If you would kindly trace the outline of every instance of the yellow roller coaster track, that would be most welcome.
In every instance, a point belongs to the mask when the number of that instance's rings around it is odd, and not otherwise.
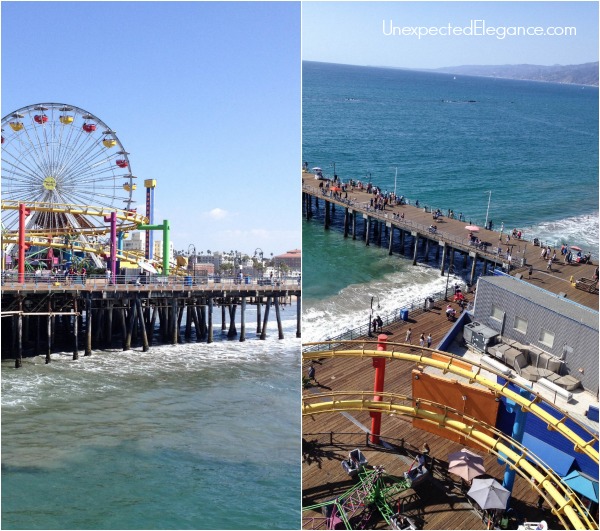
[[[447,406],[423,399],[414,399],[408,396],[394,393],[378,393],[382,401],[374,401],[372,391],[359,393],[341,392],[330,392],[304,396],[303,401],[303,415],[309,416],[317,414],[351,411],[381,412],[406,416],[420,419],[435,426],[464,436],[503,460],[538,491],[545,499],[552,511],[567,529],[598,529],[597,524],[589,514],[579,497],[567,486],[560,479],[549,466],[522,445],[490,425]],[[419,407],[423,405],[440,409],[445,413],[438,413]],[[448,413],[465,421],[448,418]]]
[[[149,220],[143,215],[131,211],[113,208],[40,202],[25,203],[25,206],[31,211],[78,215],[83,215],[97,217],[102,217],[109,216],[112,212],[116,212],[117,219],[126,222],[118,227],[120,231],[125,231],[134,230],[141,224],[148,224]],[[52,234],[61,235],[72,233],[89,235],[96,234],[101,234],[109,232],[110,228],[104,229],[100,227],[77,228],[76,229],[70,228],[56,229],[52,229]],[[3,200],[1,203],[1,210],[18,210],[20,202],[16,201]],[[49,233],[50,229],[37,229],[27,232],[33,235],[44,235]]]
[[[48,238],[39,236],[27,236],[24,241],[33,246],[37,246],[68,249],[79,252],[92,253],[98,255],[109,252],[108,246],[101,244],[95,245],[88,242],[73,241],[68,243],[62,242],[55,242],[49,243]],[[117,252],[117,259],[133,263],[137,263],[145,258],[143,252],[127,250],[122,250]],[[16,235],[3,236],[1,241],[2,245],[13,244],[18,244],[18,239]],[[151,262],[156,267],[163,267],[157,262]]]
[[[567,412],[556,410],[563,416],[559,420],[537,405],[544,401],[543,397],[524,387],[513,379],[507,378],[498,372],[470,361],[474,370],[468,370],[453,363],[453,360],[461,360],[451,354],[422,347],[417,354],[408,351],[416,348],[412,345],[400,343],[388,343],[387,348],[392,350],[382,351],[362,349],[352,350],[328,350],[303,353],[303,360],[309,360],[342,357],[366,358],[381,357],[408,361],[419,365],[428,366],[466,378],[471,383],[475,382],[490,390],[515,402],[525,411],[530,412],[546,423],[549,430],[556,430],[573,443],[576,452],[584,453],[597,463],[599,458],[598,452],[594,447],[598,442],[598,435],[590,432],[584,427],[591,437],[585,441],[565,424],[569,417]],[[403,395],[389,395],[393,398],[388,402],[368,400],[363,397],[357,400],[335,400],[336,393],[330,393],[332,400],[315,404],[310,403],[311,397],[303,397],[303,415],[311,415],[317,413],[352,410],[377,411],[403,414],[418,417],[449,429],[454,429],[474,439],[494,453],[502,453],[523,477],[535,479],[554,502],[553,511],[560,518],[564,525],[568,527],[561,517],[563,513],[576,529],[597,529],[597,523],[585,528],[573,506],[577,507],[587,524],[593,522],[577,504],[578,498],[571,493],[566,499],[557,489],[555,483],[548,479],[548,467],[544,466],[544,472],[540,472],[525,459],[526,452],[519,454],[509,447],[519,445],[511,440],[508,446],[471,425],[448,419],[446,414],[440,414],[422,409],[416,401],[416,405],[404,406],[393,403],[394,397],[407,400]],[[506,383],[499,384],[480,375],[482,369],[505,378]],[[509,382],[534,394],[534,399],[529,399],[508,388]],[[433,351],[449,357],[449,361],[439,361],[429,357]],[[340,342],[331,342],[308,343],[303,346],[325,345],[332,346]],[[364,345],[365,341],[346,341],[346,346],[353,343]],[[358,394],[355,392],[345,392],[345,396]],[[447,406],[441,405],[446,411],[450,410]],[[525,476],[522,471],[528,472],[529,476]],[[328,395],[320,395],[322,400]],[[481,426],[485,423],[475,421]],[[403,351],[393,350],[400,347]]]

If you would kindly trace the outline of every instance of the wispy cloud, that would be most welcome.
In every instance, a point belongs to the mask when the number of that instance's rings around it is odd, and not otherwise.
[[[212,219],[219,220],[220,220],[224,219],[230,215],[231,214],[227,211],[219,208],[215,208],[211,210],[205,214]]]

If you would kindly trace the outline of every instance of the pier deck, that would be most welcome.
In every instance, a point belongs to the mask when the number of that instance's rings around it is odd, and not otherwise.
[[[383,465],[387,473],[398,476],[409,469],[417,453],[425,441],[429,444],[434,465],[432,481],[403,493],[404,510],[426,529],[487,529],[481,514],[462,490],[460,478],[447,472],[447,456],[463,447],[463,445],[413,427],[412,419],[397,415],[383,415],[381,435],[388,447],[369,445],[367,433],[371,426],[371,420],[368,412],[344,412],[303,417],[303,461],[302,465],[303,507],[333,499],[342,494],[356,483],[343,470],[341,462],[353,448],[360,448],[366,456],[370,465]],[[374,371],[371,359],[343,358],[323,359],[315,365],[318,384],[303,390],[304,395],[333,391],[367,391],[373,389]],[[454,324],[446,319],[444,311],[448,302],[436,301],[429,311],[417,310],[410,313],[408,322],[400,321],[384,326],[383,332],[388,336],[388,342],[404,342],[406,329],[411,326],[415,354],[419,351],[419,335],[431,333],[434,348]],[[520,517],[532,521],[546,520],[552,530],[562,527],[547,508],[537,509],[538,494],[527,481],[517,475],[513,489],[511,506]],[[411,370],[415,368],[415,364],[395,359],[386,366],[385,390],[411,396]],[[484,457],[486,472],[501,482],[505,466],[498,464],[496,457],[482,450],[477,452]],[[377,348],[367,338],[363,338],[365,349]],[[473,293],[466,293],[467,301],[473,301]],[[568,409],[569,405],[557,402],[557,406]],[[378,528],[384,528],[386,523],[382,520]],[[363,348],[360,343],[351,348]],[[451,303],[457,311],[459,305]]]
[[[433,220],[431,210],[423,205],[418,208],[412,205],[387,206],[385,211],[374,210],[368,206],[372,195],[360,190],[348,191],[348,196],[331,192],[323,193],[323,189],[319,188],[319,182],[311,173],[303,173],[303,193],[318,200],[312,212],[327,210],[321,202],[326,201],[341,211],[348,209],[351,214],[370,219],[390,228],[399,229],[441,246],[443,245],[487,263],[499,267],[506,262],[506,251],[508,247],[512,256],[511,275],[522,275],[523,280],[529,280],[528,268],[533,265],[533,273],[529,282],[555,294],[564,293],[568,299],[591,308],[598,310],[599,306],[598,294],[576,288],[576,281],[581,278],[593,279],[598,265],[597,260],[592,264],[581,264],[577,263],[565,264],[558,247],[557,252],[557,260],[552,266],[551,270],[546,269],[548,261],[541,258],[541,247],[533,244],[530,235],[525,234],[521,240],[511,238],[507,244],[506,236],[512,232],[513,227],[505,227],[500,245],[500,234],[498,230],[488,230],[482,227],[477,234],[481,241],[490,244],[484,249],[477,249],[469,243],[469,231],[465,229],[469,222],[449,218],[444,214],[441,219]],[[389,243],[381,231],[376,240],[369,243],[385,246]],[[437,233],[431,234],[428,229],[431,224],[437,225]],[[363,230],[358,229],[358,237],[364,238]],[[394,218],[394,214],[405,215],[403,219]],[[502,252],[500,256],[496,253],[499,246]]]

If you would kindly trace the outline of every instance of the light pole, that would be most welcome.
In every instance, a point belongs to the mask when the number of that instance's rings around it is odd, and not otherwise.
[[[395,176],[394,193],[394,199],[396,198],[396,194],[397,180],[397,166],[395,169]]]
[[[336,167],[336,162],[334,161],[335,162],[331,162],[332,167],[333,167],[334,179],[335,181],[337,177],[336,170],[335,165]]]
[[[374,299],[377,297],[377,308],[379,311],[380,307],[379,300],[378,296],[372,296],[371,295],[370,308],[369,326],[368,329],[368,337],[373,337],[372,331],[372,327],[373,303]]]
[[[454,266],[452,265],[450,265],[447,272],[447,279],[445,291],[445,295],[444,299],[445,301],[449,300],[447,298],[448,287],[450,275],[452,272],[453,274],[455,273]]]
[[[264,254],[261,248],[256,248],[254,252],[254,256],[257,260],[257,262],[259,257],[261,266],[259,270],[260,278],[262,278],[263,268],[264,268],[263,263],[263,258]]]
[[[196,254],[196,249],[194,244],[190,244],[188,247],[188,269],[192,266],[192,274],[194,283],[195,285],[196,277],[196,261],[197,263]],[[193,255],[194,259],[192,263],[191,258]]]
[[[486,214],[485,226],[484,228],[488,229],[488,218],[492,191],[488,191],[487,193],[489,194],[488,201],[487,209]]]

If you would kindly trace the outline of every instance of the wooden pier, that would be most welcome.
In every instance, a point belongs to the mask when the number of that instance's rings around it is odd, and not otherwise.
[[[360,448],[371,465],[382,465],[389,474],[400,476],[409,469],[423,443],[428,442],[433,465],[433,479],[419,487],[405,491],[402,498],[402,509],[417,521],[421,529],[487,529],[482,513],[474,503],[470,501],[459,478],[448,473],[448,455],[461,449],[463,445],[414,427],[411,419],[403,416],[384,414],[381,423],[382,445],[372,445],[368,436],[371,425],[371,418],[368,412],[342,412],[303,417],[302,432],[303,442],[302,483],[304,507],[337,498],[356,483],[342,468],[341,463],[354,448]],[[315,395],[322,391],[372,391],[374,379],[373,364],[371,358],[329,358],[315,364],[317,385],[312,385],[302,392],[306,395]],[[390,342],[404,342],[406,330],[411,327],[415,354],[419,352],[419,335],[431,333],[435,347],[455,324],[446,319],[445,310],[448,304],[460,311],[457,303],[438,300],[427,311],[420,309],[410,312],[408,321],[399,321],[384,326],[382,332],[388,336]],[[537,509],[538,494],[527,481],[517,475],[512,494],[511,506],[516,513],[529,521],[547,520],[551,529],[561,529],[560,524],[547,508]],[[411,396],[411,370],[416,368],[415,364],[397,359],[386,365],[385,391]],[[479,451],[483,457],[487,474],[501,481],[504,471],[494,455]],[[365,336],[363,345],[365,349],[375,349],[377,342]],[[468,302],[473,301],[473,294],[469,292],[466,296]],[[386,528],[383,519],[375,529]],[[341,344],[338,348],[342,349],[350,346]],[[315,513],[302,516],[321,516]],[[308,373],[306,363],[303,372]]]
[[[558,259],[548,269],[548,260],[541,258],[541,248],[526,238],[506,240],[513,228],[506,227],[502,235],[499,231],[482,228],[476,234],[483,243],[480,247],[472,245],[465,227],[470,222],[446,217],[445,211],[440,219],[434,219],[430,208],[410,205],[386,206],[385,210],[374,210],[369,203],[373,195],[356,189],[346,194],[320,187],[312,174],[303,173],[302,198],[303,217],[309,220],[322,220],[325,230],[332,228],[340,230],[345,238],[360,239],[366,246],[375,245],[387,248],[389,255],[399,255],[412,260],[413,265],[419,263],[437,265],[442,276],[449,271],[465,277],[470,284],[474,284],[479,275],[484,275],[495,268],[503,269],[553,293],[561,294],[574,301],[596,310],[599,308],[596,282],[596,291],[582,288],[587,286],[578,279],[594,279],[598,264],[565,263],[557,248]],[[430,231],[430,225],[438,225],[435,233]],[[510,269],[507,257],[507,249],[511,257]],[[533,270],[530,280],[528,272],[531,265]]]
[[[221,308],[221,331],[230,340],[246,341],[247,335],[246,308],[251,305],[256,308],[256,335],[262,340],[266,339],[270,310],[274,306],[279,340],[284,338],[280,310],[282,305],[295,303],[297,307],[297,324],[296,337],[301,337],[301,289],[296,281],[274,285],[236,284],[191,285],[162,278],[162,282],[146,285],[114,284],[88,279],[85,285],[79,283],[55,285],[51,284],[5,282],[1,290],[2,318],[2,358],[15,359],[15,366],[20,367],[24,355],[46,355],[46,363],[51,362],[51,352],[73,349],[73,359],[78,359],[81,349],[85,357],[97,350],[121,347],[124,351],[140,345],[145,352],[155,343],[176,344],[182,341],[212,343],[214,339],[213,314],[215,308]]]

